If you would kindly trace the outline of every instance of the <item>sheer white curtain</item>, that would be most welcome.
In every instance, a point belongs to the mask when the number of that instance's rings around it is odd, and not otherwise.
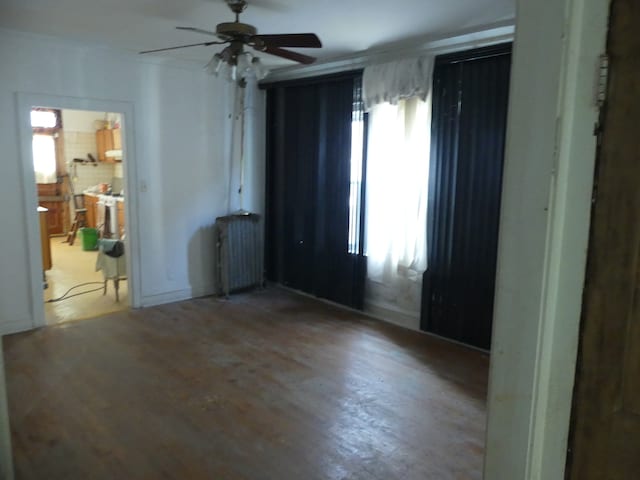
[[[42,134],[34,134],[32,142],[34,170],[35,170],[36,183],[55,183],[57,179],[56,172],[56,161],[55,140],[52,135]]]
[[[366,67],[363,74],[363,97],[369,116],[366,180],[365,247],[368,263],[365,304],[400,314],[397,320],[412,328],[417,328],[417,324],[404,322],[409,317],[416,320],[419,316],[422,274],[427,267],[427,244],[426,240],[428,177],[430,149],[431,111],[431,96],[433,56],[417,57]]]
[[[372,280],[391,287],[403,280],[419,280],[422,273],[426,268],[426,225],[431,117],[431,100],[428,94],[425,102],[417,97],[397,101],[395,105],[384,103],[376,105],[370,110],[367,155],[366,252],[368,259],[368,277]]]

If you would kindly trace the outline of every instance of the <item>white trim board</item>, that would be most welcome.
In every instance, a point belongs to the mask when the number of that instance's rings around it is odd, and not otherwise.
[[[184,301],[186,300],[210,296],[214,296],[216,292],[215,284],[198,286],[188,289],[183,289],[160,293],[144,294],[141,297],[141,302],[139,306],[143,308]]]
[[[134,110],[133,103],[115,100],[96,99],[16,92],[16,109],[19,138],[19,151],[21,167],[23,200],[27,212],[32,212],[24,222],[29,254],[28,256],[29,282],[31,305],[31,325],[22,325],[19,331],[45,325],[44,306],[42,299],[42,262],[37,212],[37,193],[32,159],[30,111],[33,106],[46,106],[54,108],[121,113],[123,117],[122,127],[124,131],[123,148],[126,160],[123,166],[125,170],[125,223],[133,228],[127,228],[126,250],[132,254],[127,255],[130,307],[140,307],[141,276],[140,255],[140,243],[137,216],[137,197],[134,186],[137,185],[137,174],[134,138]]]

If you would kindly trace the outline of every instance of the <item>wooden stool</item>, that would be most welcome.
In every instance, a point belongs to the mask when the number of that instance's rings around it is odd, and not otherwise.
[[[74,197],[74,206],[75,214],[73,222],[70,230],[67,236],[66,242],[70,245],[74,245],[75,238],[80,227],[81,228],[87,226],[87,210],[84,206],[84,194],[75,194]]]

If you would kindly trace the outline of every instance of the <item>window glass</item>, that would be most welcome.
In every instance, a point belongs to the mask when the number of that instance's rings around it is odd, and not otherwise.
[[[35,128],[53,128],[57,126],[57,117],[55,112],[51,111],[35,110],[31,110],[31,126]]]
[[[360,226],[361,208],[363,161],[364,137],[364,106],[362,96],[362,87],[360,81],[356,81],[354,86],[351,129],[351,164],[350,183],[349,206],[349,233],[348,252],[352,254],[357,254],[361,253],[360,238],[361,224]]]
[[[37,183],[55,183],[57,179],[56,176],[56,164],[55,143],[53,135],[39,134],[34,134],[32,143],[33,149],[33,157],[35,174]]]

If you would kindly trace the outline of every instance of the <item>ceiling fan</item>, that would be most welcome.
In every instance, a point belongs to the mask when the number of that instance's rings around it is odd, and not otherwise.
[[[320,48],[322,44],[317,35],[313,33],[271,34],[258,34],[257,29],[253,26],[239,21],[239,16],[247,8],[247,2],[243,0],[225,0],[227,4],[235,14],[235,21],[217,24],[215,32],[193,27],[175,27],[180,30],[185,30],[217,37],[220,41],[211,41],[143,51],[138,53],[145,54],[198,46],[204,46],[229,44],[222,52],[215,54],[208,66],[216,61],[218,70],[222,62],[234,67],[249,55],[254,63],[258,59],[243,51],[245,46],[250,47],[257,51],[266,53],[304,64],[312,64],[317,58],[282,48],[284,47],[305,48]]]

